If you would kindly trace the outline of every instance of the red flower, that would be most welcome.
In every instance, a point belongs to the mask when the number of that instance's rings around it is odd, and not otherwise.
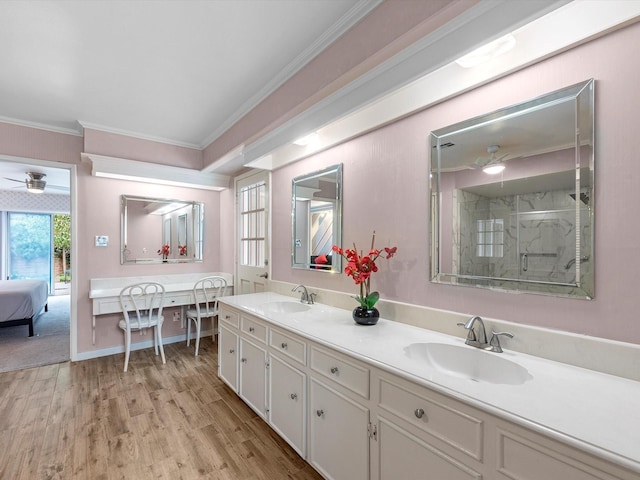
[[[345,257],[348,262],[344,270],[346,275],[351,276],[355,284],[360,286],[360,295],[355,297],[362,307],[369,309],[373,307],[379,298],[378,292],[370,292],[370,280],[371,274],[379,270],[375,262],[380,256],[382,252],[374,248],[375,232],[374,230],[372,239],[371,248],[367,256],[358,255],[356,247],[354,243],[354,249],[343,249],[336,245],[332,246],[333,251]],[[386,259],[393,257],[397,251],[397,247],[383,247],[386,254]]]

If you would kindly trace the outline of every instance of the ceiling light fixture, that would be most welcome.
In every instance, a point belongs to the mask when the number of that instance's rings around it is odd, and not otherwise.
[[[508,34],[497,39],[474,50],[468,54],[458,58],[455,62],[463,68],[471,68],[493,59],[511,50],[516,45],[516,39],[512,34]]]
[[[483,167],[482,171],[485,173],[492,175],[500,173],[504,171],[505,167],[506,166],[502,163],[499,163],[495,164],[490,164],[484,167]]]
[[[310,134],[303,137],[299,138],[293,142],[295,145],[302,146],[307,146],[316,143],[319,137],[317,133],[316,134],[315,132]]]
[[[42,179],[47,176],[45,174],[34,172],[27,172],[28,177],[25,181],[27,189],[30,193],[34,193],[39,194],[43,193],[47,182]]]

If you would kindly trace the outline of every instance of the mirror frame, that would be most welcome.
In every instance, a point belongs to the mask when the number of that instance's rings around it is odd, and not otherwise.
[[[203,259],[204,225],[204,203],[200,202],[173,199],[148,197],[122,194],[121,199],[121,237],[120,260],[121,265],[174,263],[201,263]],[[186,249],[187,255],[180,255],[164,259],[153,251],[149,251],[149,257],[139,258],[131,258],[128,247],[129,223],[129,205],[132,201],[136,202],[159,203],[171,204],[175,203],[184,204],[180,209],[190,206],[191,222],[191,230],[188,226],[188,217],[186,221],[186,239],[193,238],[192,249]],[[170,218],[163,218],[158,236],[160,244],[174,244],[171,240],[173,229],[178,227],[180,222],[172,222]],[[170,229],[168,242],[167,240],[167,225]],[[186,217],[187,212],[176,218]],[[178,231],[175,236],[177,242]],[[154,250],[156,245],[154,240]]]
[[[594,80],[590,79],[531,100],[483,115],[431,132],[429,144],[430,150],[429,186],[430,198],[430,236],[431,242],[430,257],[430,280],[435,283],[485,288],[503,291],[530,293],[586,299],[594,298],[594,178],[595,149]],[[460,144],[461,135],[476,129],[491,127],[497,134],[507,120],[533,113],[543,113],[544,109],[558,106],[564,102],[572,102],[574,109],[574,143],[566,148],[573,148],[575,177],[572,181],[572,196],[575,202],[575,256],[570,260],[575,266],[575,278],[569,282],[474,275],[455,273],[453,256],[450,271],[444,271],[441,245],[459,241],[452,224],[450,234],[444,235],[442,230],[443,178],[444,152],[452,145]],[[581,208],[588,218],[586,234],[581,231],[579,223]],[[468,168],[478,168],[476,159],[466,159]],[[581,198],[581,192],[586,195],[586,207],[575,198]],[[505,176],[501,185],[508,186],[509,179]],[[484,145],[498,143],[488,138]],[[462,164],[448,171],[465,168]],[[514,180],[532,179],[534,175]],[[581,266],[585,262],[589,262],[588,268]],[[454,162],[459,159],[449,154]],[[585,239],[585,245],[581,245],[581,238]]]
[[[341,245],[342,239],[342,177],[343,167],[341,163],[323,169],[318,171],[296,177],[292,181],[292,232],[291,255],[291,266],[295,269],[302,269],[312,271],[334,273],[341,273],[342,269],[342,257],[339,255],[332,255],[332,263],[330,268],[321,267],[311,263],[309,255],[306,255],[309,261],[303,262],[296,262],[296,241],[299,237],[296,235],[297,201],[296,190],[299,184],[303,182],[315,179],[330,174],[335,174],[336,178],[336,191],[333,209],[332,245]]]

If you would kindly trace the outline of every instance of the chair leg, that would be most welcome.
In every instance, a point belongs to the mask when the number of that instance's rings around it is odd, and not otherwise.
[[[131,333],[131,331],[127,329],[124,333],[125,333],[125,355],[124,372],[127,372],[130,355]]]
[[[189,317],[187,317],[187,332],[186,345],[189,346],[190,346],[191,327],[191,321],[194,320],[193,318]]]
[[[195,352],[195,356],[197,356],[199,352],[200,337],[201,327],[201,317],[194,321],[196,321],[196,341]]]
[[[215,344],[215,338],[218,333],[218,318],[219,317],[215,316],[211,318],[212,340]]]
[[[160,351],[163,365],[164,364],[166,364],[166,360],[164,351],[163,347],[161,330],[161,326],[157,325],[155,328],[155,335],[157,339],[157,343],[159,346]]]

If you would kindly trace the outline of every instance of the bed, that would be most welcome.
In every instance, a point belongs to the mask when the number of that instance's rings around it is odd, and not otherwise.
[[[0,280],[0,327],[5,327],[21,325],[28,325],[29,329],[29,337],[34,336],[33,322],[36,317],[42,310],[48,311],[48,282],[41,280]]]

